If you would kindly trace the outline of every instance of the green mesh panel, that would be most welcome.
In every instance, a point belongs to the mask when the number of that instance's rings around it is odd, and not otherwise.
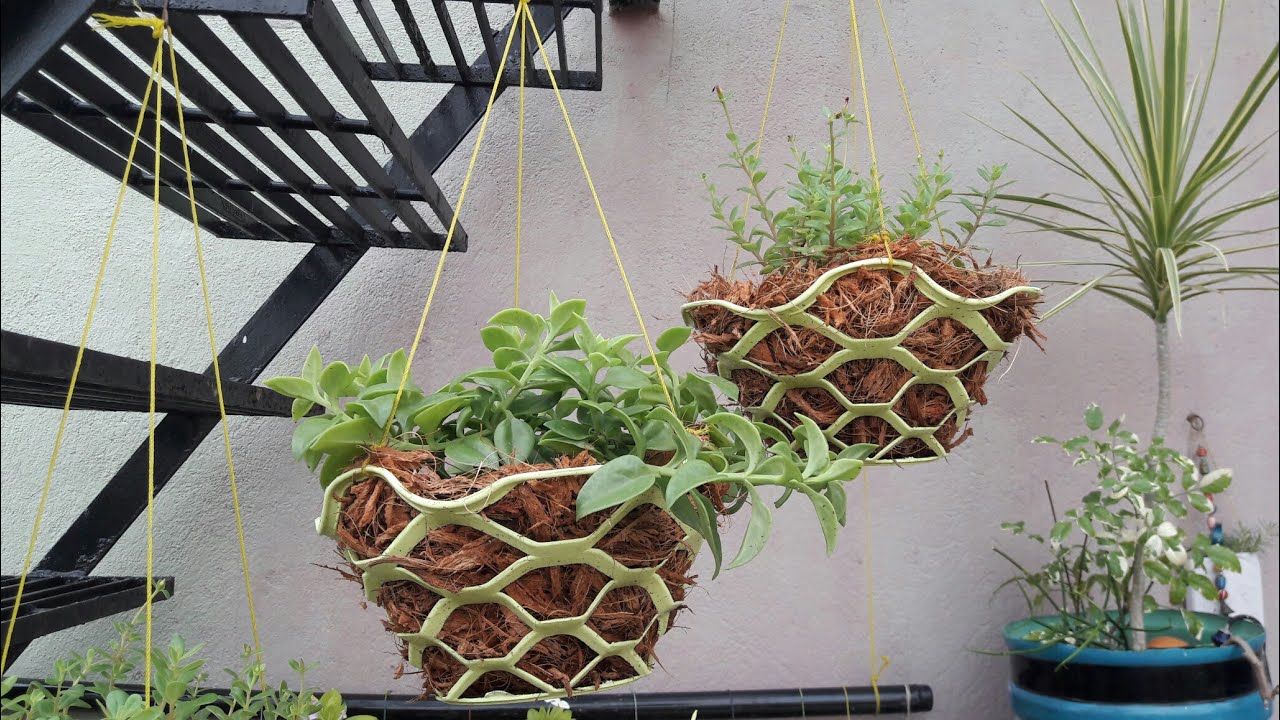
[[[508,476],[466,497],[449,501],[431,500],[411,493],[386,469],[374,466],[353,469],[333,481],[326,489],[321,517],[315,522],[319,533],[334,538],[342,506],[337,500],[354,481],[372,477],[386,482],[396,494],[419,513],[397,536],[378,559],[362,560],[348,552],[348,559],[363,570],[362,582],[367,600],[376,602],[378,589],[386,582],[404,579],[429,589],[441,597],[431,610],[418,633],[397,635],[408,646],[408,662],[421,668],[423,650],[429,646],[439,647],[468,670],[439,700],[458,703],[504,703],[566,696],[563,687],[553,686],[515,667],[525,654],[544,637],[568,634],[580,640],[598,655],[573,680],[574,694],[596,690],[586,679],[594,666],[609,656],[623,657],[636,671],[635,677],[602,684],[601,690],[626,684],[651,673],[649,662],[635,651],[640,639],[609,643],[586,623],[608,591],[624,586],[640,586],[647,591],[657,610],[654,620],[659,636],[667,632],[670,612],[683,604],[675,601],[655,568],[628,568],[594,545],[637,506],[647,503],[663,508],[662,495],[655,489],[618,507],[594,533],[580,539],[538,543],[478,513],[525,481],[544,478],[591,475],[600,465],[529,472]],[[494,537],[526,554],[486,583],[452,592],[433,586],[397,564],[396,559],[406,557],[431,530],[450,525],[465,525]],[[585,613],[573,618],[538,620],[502,590],[527,573],[544,567],[587,564],[610,578]],[[528,633],[505,657],[468,660],[436,636],[452,612],[461,605],[498,603],[512,610],[530,628]],[[486,672],[503,671],[527,681],[543,692],[535,694],[490,693],[480,698],[462,698],[462,694]],[[692,556],[697,551],[702,539],[693,529],[681,524],[686,534],[685,544]]]
[[[879,257],[840,265],[820,275],[806,291],[788,303],[765,309],[750,309],[722,300],[705,300],[685,304],[682,309],[686,323],[692,325],[691,310],[712,304],[755,322],[732,349],[716,355],[718,374],[731,381],[733,370],[750,369],[773,381],[773,386],[758,406],[745,408],[755,420],[773,419],[788,424],[776,411],[777,404],[789,389],[811,387],[826,390],[846,411],[823,431],[835,447],[846,447],[835,435],[857,417],[876,416],[888,422],[900,436],[876,451],[866,462],[873,464],[885,464],[929,461],[947,453],[933,434],[953,416],[961,426],[974,400],[968,396],[957,375],[977,362],[997,363],[1012,343],[1003,342],[980,312],[1018,293],[1041,294],[1041,289],[1029,286],[1014,287],[987,298],[967,299],[948,291],[912,264]],[[853,339],[826,324],[807,311],[836,280],[861,268],[873,270],[887,268],[904,275],[914,272],[915,287],[933,303],[892,338]],[[841,348],[811,372],[793,375],[774,374],[745,358],[749,352],[771,332],[783,326],[810,328],[835,342]],[[938,318],[953,318],[975,333],[988,350],[960,369],[940,370],[929,368],[900,344],[926,323]],[[825,378],[845,362],[861,359],[893,359],[914,375],[892,400],[884,403],[854,403]],[[910,387],[921,384],[939,384],[949,393],[954,409],[938,426],[912,427],[892,409]],[[935,454],[931,457],[890,459],[885,456],[907,438],[919,438]]]

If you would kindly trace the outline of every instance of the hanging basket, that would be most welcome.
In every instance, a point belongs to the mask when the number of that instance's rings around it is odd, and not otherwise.
[[[964,428],[971,406],[987,402],[983,389],[988,370],[998,363],[1020,334],[1037,341],[1040,336],[1032,323],[1040,289],[1025,285],[1017,272],[1001,268],[995,272],[949,265],[935,247],[903,240],[894,248],[894,258],[871,257],[809,272],[817,276],[807,285],[784,269],[755,283],[730,281],[718,276],[700,286],[681,309],[706,357],[709,369],[739,386],[739,404],[753,417],[789,431],[801,413],[816,421],[836,447],[870,442],[878,448],[867,460],[878,464],[927,461],[944,456],[970,434]],[[971,281],[986,274],[988,284],[997,278],[1004,288],[986,297],[966,297],[950,290],[924,270],[926,264],[957,290],[982,284]],[[749,307],[733,302],[775,298],[788,300],[779,304]]]
[[[447,703],[497,703],[545,699],[622,686],[651,673],[656,640],[670,628],[692,579],[687,576],[702,538],[665,510],[657,489],[617,507],[575,520],[572,507],[578,489],[600,466],[584,456],[501,476],[463,496],[441,501],[416,494],[402,481],[406,474],[370,464],[345,472],[327,487],[317,531],[335,539],[369,600],[388,611],[385,626],[396,634],[407,662],[423,671],[425,689]],[[363,510],[357,504],[376,508],[375,538],[354,538],[344,518]]]

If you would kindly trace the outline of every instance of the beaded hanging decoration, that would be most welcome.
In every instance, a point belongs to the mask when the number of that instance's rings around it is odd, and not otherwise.
[[[1186,417],[1191,429],[1189,445],[1194,446],[1193,455],[1197,472],[1202,478],[1213,470],[1204,435],[1204,419],[1193,413]],[[1207,499],[1211,502],[1211,508],[1206,521],[1212,545],[1221,545],[1224,540],[1225,530],[1217,515],[1218,507],[1213,494],[1206,494]],[[1218,591],[1219,613],[1227,615],[1232,611],[1227,603],[1229,595],[1226,576],[1216,564],[1213,567],[1215,585]]]

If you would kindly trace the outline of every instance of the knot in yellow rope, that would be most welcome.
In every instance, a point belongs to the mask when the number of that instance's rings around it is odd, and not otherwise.
[[[163,36],[165,25],[163,20],[154,17],[120,16],[101,13],[96,13],[92,16],[102,29],[117,29],[129,27],[148,27],[152,29],[152,39],[159,39]]]

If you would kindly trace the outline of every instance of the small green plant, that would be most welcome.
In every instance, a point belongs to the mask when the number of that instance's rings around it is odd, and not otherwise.
[[[1225,532],[1221,544],[1237,554],[1262,554],[1267,552],[1273,547],[1280,532],[1280,524],[1273,522],[1263,522],[1252,525],[1238,524],[1233,530]]]
[[[810,498],[830,550],[837,530],[845,521],[846,498],[842,484],[856,476],[872,446],[859,444],[833,454],[817,425],[806,419],[793,448],[779,430],[722,410],[716,392],[736,398],[737,388],[720,377],[672,371],[667,358],[691,336],[689,327],[671,328],[656,338],[656,365],[648,353],[633,353],[628,347],[638,336],[603,337],[592,331],[584,318],[585,300],[558,301],[553,294],[547,317],[514,308],[497,313],[479,333],[494,364],[464,374],[429,395],[411,381],[404,351],[393,352],[374,364],[367,356],[355,367],[339,361],[325,365],[314,348],[300,376],[269,379],[266,385],[294,399],[294,417],[300,421],[293,438],[293,454],[318,473],[324,486],[378,445],[433,452],[441,475],[477,474],[506,465],[537,464],[585,451],[604,464],[584,485],[576,498],[578,517],[612,507],[659,487],[671,512],[706,538],[719,571],[723,555],[713,507],[701,490],[704,485],[728,482],[730,511],[751,507],[746,539],[730,567],[746,563],[760,551],[771,530],[771,512],[755,488],[772,485],[785,490],[779,504],[796,491]],[[305,417],[318,405],[323,413]]]
[[[739,170],[747,180],[738,190],[747,198],[746,208],[720,192],[705,175],[713,216],[730,240],[749,257],[738,267],[757,267],[766,275],[798,260],[821,266],[831,263],[833,250],[855,252],[869,242],[882,243],[882,231],[896,237],[925,238],[934,228],[961,250],[972,250],[971,241],[981,228],[1003,226],[1006,221],[997,215],[994,198],[1010,184],[1003,180],[1005,165],[982,168],[977,171],[986,186],[972,189],[958,201],[972,216],[953,227],[942,227],[943,203],[952,196],[950,171],[943,165],[941,153],[931,169],[921,162],[910,191],[903,192],[896,206],[881,208],[882,193],[870,173],[864,176],[845,163],[856,120],[847,108],[835,112],[825,110],[828,140],[819,158],[792,145],[792,177],[783,188],[764,189],[767,176],[755,142],[744,142],[735,131],[729,108],[729,94],[715,90],[727,120],[731,159],[723,167]],[[776,212],[772,206],[780,192],[790,201]],[[758,216],[761,224],[748,227],[747,209]]]
[[[265,683],[265,670],[249,646],[244,649],[242,670],[225,670],[232,680],[226,697],[205,690],[205,662],[197,656],[202,646],[189,647],[181,636],[174,636],[167,646],[153,647],[150,700],[140,692],[126,690],[120,686],[143,666],[143,637],[139,629],[142,616],[141,610],[128,621],[116,621],[117,636],[106,649],[90,647],[82,653],[55,662],[52,675],[43,682],[34,681],[10,697],[16,687],[17,677],[4,677],[0,691],[4,698],[0,704],[6,720],[70,720],[74,713],[96,710],[104,720],[312,720],[375,720],[367,715],[348,717],[340,692],[332,689],[317,696],[318,690],[306,685],[306,672],[311,668],[298,659],[288,664],[297,676],[297,690],[291,690],[285,682],[273,687]]]
[[[1036,570],[1027,568],[1001,549],[995,551],[1016,567],[1018,573],[999,587],[1018,586],[1033,613],[1048,606],[1056,617],[1028,640],[1118,649],[1145,650],[1144,613],[1159,607],[1151,592],[1157,586],[1168,588],[1168,602],[1178,607],[1190,590],[1214,600],[1218,594],[1212,581],[1195,571],[1210,562],[1224,569],[1239,570],[1237,555],[1225,546],[1214,545],[1203,532],[1190,539],[1176,523],[1188,515],[1189,507],[1205,513],[1213,507],[1207,495],[1225,491],[1232,479],[1231,471],[1222,468],[1197,479],[1192,462],[1156,438],[1146,447],[1116,419],[1106,427],[1102,411],[1093,404],[1084,413],[1089,433],[1062,441],[1044,436],[1036,442],[1058,445],[1079,464],[1093,465],[1098,471],[1097,486],[1082,498],[1079,506],[1060,515],[1054,510],[1054,524],[1047,536],[1027,531],[1025,521],[1004,523],[1001,528],[1039,544],[1051,554],[1050,560]],[[1190,632],[1197,634],[1201,625],[1193,614],[1183,611]]]

